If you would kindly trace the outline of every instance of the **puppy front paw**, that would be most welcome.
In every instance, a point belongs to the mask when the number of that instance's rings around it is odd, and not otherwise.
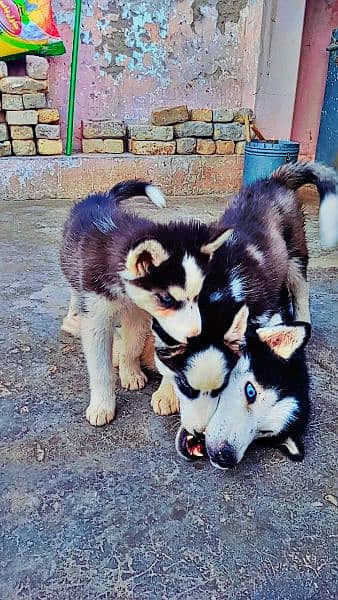
[[[107,424],[113,420],[115,416],[115,406],[113,405],[108,406],[103,404],[102,405],[94,404],[90,403],[86,410],[86,418],[89,423],[93,426],[101,426]]]
[[[152,394],[151,405],[155,413],[161,415],[169,415],[174,414],[179,412],[179,403],[173,388],[172,384],[161,384],[159,388]]]
[[[131,390],[139,390],[144,388],[148,380],[146,375],[143,372],[139,366],[128,367],[120,361],[120,367],[119,372],[121,385],[124,389]]]

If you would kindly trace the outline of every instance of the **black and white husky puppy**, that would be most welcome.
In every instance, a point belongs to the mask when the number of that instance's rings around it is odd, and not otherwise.
[[[279,447],[293,460],[302,460],[304,455],[303,443],[302,439],[307,425],[309,413],[309,381],[304,349],[310,335],[310,325],[306,323],[294,322],[290,325],[280,324],[271,324],[246,334],[244,350],[230,374],[226,387],[221,393],[218,405],[205,431],[205,441],[207,453],[213,466],[220,468],[234,467],[240,462],[250,444],[257,439],[264,438],[273,445]],[[189,455],[196,445],[196,441],[181,430],[176,441],[177,448],[185,456]],[[200,453],[203,453],[203,440],[199,439]]]
[[[180,345],[164,336],[159,323],[154,322],[156,346],[156,365],[163,377],[160,387],[153,395],[152,405],[156,413],[169,414],[173,408],[180,409],[182,425],[190,434],[203,433],[216,407],[222,390],[225,386],[233,365],[233,358],[238,352],[247,325],[238,309],[245,303],[249,312],[249,324],[255,328],[265,326],[274,314],[284,311],[288,305],[284,295],[290,293],[294,320],[310,323],[309,298],[306,276],[308,258],[302,209],[293,190],[307,183],[313,183],[317,186],[322,203],[329,194],[338,200],[337,176],[333,170],[315,163],[297,163],[286,165],[277,170],[271,177],[243,188],[235,198],[233,203],[225,212],[219,223],[233,233],[212,258],[199,300],[202,317],[202,334],[187,345]],[[224,343],[235,353],[232,357],[223,353]]]
[[[112,348],[114,324],[117,315],[121,315],[123,338],[127,340],[120,364],[120,373],[122,386],[133,390],[141,388],[146,384],[146,378],[140,367],[139,359],[151,316],[156,318],[164,330],[183,343],[201,332],[201,320],[198,300],[210,258],[230,233],[216,224],[207,225],[194,221],[187,223],[173,222],[163,225],[120,211],[118,206],[121,201],[137,195],[145,195],[159,207],[165,206],[165,200],[159,189],[143,181],[124,181],[105,194],[93,194],[73,207],[64,228],[61,252],[61,267],[71,287],[71,300],[68,314],[62,326],[65,330],[75,334],[79,325],[89,373],[91,397],[85,416],[92,425],[102,425],[114,419],[115,409],[114,374],[112,366]]]

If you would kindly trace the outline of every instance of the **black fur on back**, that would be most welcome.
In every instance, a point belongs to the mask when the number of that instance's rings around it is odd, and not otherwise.
[[[120,274],[125,266],[125,261],[129,251],[143,241],[149,239],[158,240],[169,254],[169,259],[134,283],[148,289],[167,289],[169,284],[185,285],[185,272],[182,266],[182,260],[185,254],[194,256],[203,273],[206,272],[210,258],[201,252],[201,246],[209,242],[221,232],[216,224],[206,225],[193,220],[187,223],[179,222],[171,222],[167,224],[159,224],[132,214],[121,211],[118,206],[121,201],[135,195],[145,194],[146,182],[130,181],[119,184],[104,194],[94,193],[75,205],[72,209],[64,227],[61,251],[61,267],[70,284],[76,291],[95,292],[111,299],[125,293]]]

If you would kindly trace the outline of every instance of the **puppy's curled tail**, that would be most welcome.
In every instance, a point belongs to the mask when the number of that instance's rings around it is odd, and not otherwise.
[[[107,194],[111,200],[115,201],[116,207],[122,201],[130,198],[134,196],[147,196],[151,202],[160,208],[164,208],[166,205],[166,200],[163,194],[159,188],[147,182],[140,180],[126,180],[115,185]]]
[[[338,242],[338,176],[335,170],[320,163],[312,162],[304,163],[300,162],[294,163],[287,163],[275,171],[271,177],[277,182],[291,190],[295,190],[306,184],[313,184],[316,186],[320,196],[320,205],[319,218],[321,243],[324,248],[331,248],[336,246]]]

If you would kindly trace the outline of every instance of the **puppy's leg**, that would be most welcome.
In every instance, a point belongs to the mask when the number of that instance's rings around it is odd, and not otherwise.
[[[127,308],[122,315],[121,324],[121,347],[119,365],[119,370],[121,385],[124,389],[135,390],[142,389],[147,382],[147,377],[142,371],[140,365],[140,357],[143,351],[147,334],[150,329],[150,318],[148,314],[134,305]]]
[[[154,359],[155,346],[154,343],[154,338],[152,334],[148,334],[146,338],[144,348],[141,357],[141,365],[146,367],[150,370],[156,370]]]
[[[290,259],[288,270],[288,286],[292,297],[294,308],[294,320],[311,323],[311,319],[309,303],[309,288],[304,271],[301,267],[300,260],[296,259]]]
[[[79,298],[79,294],[75,290],[71,289],[71,295],[68,312],[62,323],[61,330],[62,330],[74,336],[80,336],[80,317]]]
[[[113,346],[112,363],[114,368],[119,368],[120,358],[120,354],[121,356],[122,349],[121,344],[122,346],[121,335],[119,329],[121,328],[117,327],[114,331],[113,342]]]
[[[113,307],[112,303],[96,294],[92,293],[85,296],[86,311],[81,314],[81,337],[89,374],[90,386],[90,403],[86,411],[86,417],[91,425],[99,426],[108,423],[113,420],[115,413],[115,380],[112,362],[112,348],[114,328],[113,319]]]
[[[159,387],[152,395],[151,405],[155,413],[161,415],[167,415],[174,414],[179,412],[179,403],[172,385],[170,382],[170,380],[163,377]]]

